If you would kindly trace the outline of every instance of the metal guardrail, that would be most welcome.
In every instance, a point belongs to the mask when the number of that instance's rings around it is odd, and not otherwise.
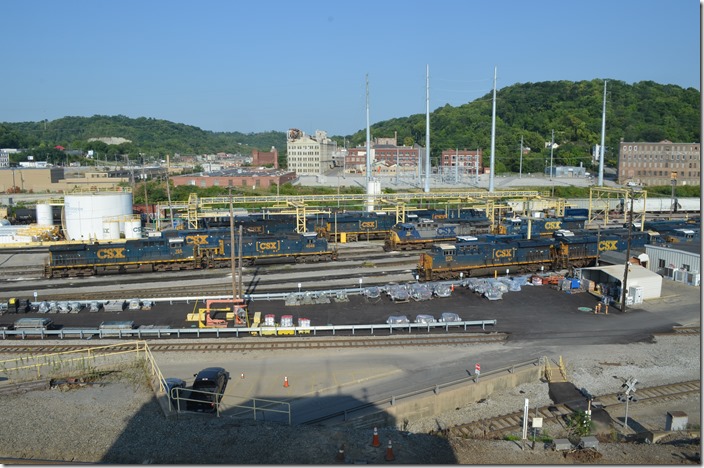
[[[398,395],[392,395],[389,397],[372,402],[368,402],[350,409],[340,411],[318,418],[306,421],[302,423],[307,425],[320,423],[329,420],[342,417],[344,421],[350,420],[350,415],[373,407],[380,408],[387,406],[394,406],[399,401],[415,397],[426,394],[439,394],[441,390],[456,386],[473,382],[478,383],[478,375],[474,374],[463,378],[439,384],[432,387],[427,387]],[[523,361],[507,366],[487,371],[482,373],[482,377],[486,378],[507,372],[514,373],[517,368],[539,365],[541,366],[542,358],[535,358],[527,361]]]
[[[291,404],[285,401],[256,398],[251,398],[224,394],[220,395],[216,393],[207,391],[176,387],[171,390],[172,394],[169,403],[170,407],[178,413],[191,413],[188,409],[188,402],[204,403],[204,399],[197,399],[193,398],[193,393],[211,396],[208,401],[214,405],[216,417],[220,417],[223,412],[229,409],[238,409],[243,411],[237,411],[227,416],[235,418],[247,414],[251,411],[254,421],[258,419],[257,412],[261,414],[270,413],[276,413],[286,415],[289,427],[292,423],[291,408]],[[251,405],[228,404],[226,401],[233,398],[247,399],[251,401]],[[283,406],[287,409],[281,410],[274,407]],[[183,401],[185,407],[181,406]]]
[[[221,334],[234,334],[238,338],[240,334],[260,336],[311,335],[316,336],[318,332],[332,332],[333,337],[339,331],[351,331],[353,336],[358,331],[369,331],[372,336],[376,330],[389,331],[390,335],[395,331],[427,330],[439,328],[444,328],[447,333],[451,327],[462,327],[466,332],[468,327],[480,326],[484,331],[487,325],[496,326],[497,320],[486,320],[450,322],[391,324],[339,325],[334,325],[303,327],[268,327],[264,326],[256,327],[208,328],[183,328],[175,329],[166,327],[162,328],[110,329],[76,328],[54,330],[34,329],[8,330],[0,330],[0,339],[6,339],[16,337],[23,339],[30,338],[50,339],[55,338],[62,339],[119,338],[143,339],[148,338],[159,338],[175,335],[178,339],[182,336],[194,336],[198,338],[204,335],[219,338]]]

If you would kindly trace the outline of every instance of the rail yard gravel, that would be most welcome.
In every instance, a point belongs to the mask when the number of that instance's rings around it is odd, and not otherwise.
[[[5,424],[0,434],[0,456],[6,464],[17,458],[39,463],[46,461],[135,464],[154,463],[187,464],[331,464],[340,463],[453,464],[700,464],[700,440],[698,434],[701,408],[699,395],[646,407],[632,404],[628,416],[644,427],[663,431],[666,411],[678,410],[686,412],[696,433],[674,433],[663,443],[654,444],[617,442],[602,438],[597,451],[553,451],[540,444],[534,449],[514,441],[469,439],[429,435],[430,431],[521,410],[526,397],[532,406],[550,404],[547,382],[536,382],[495,394],[476,404],[422,420],[410,421],[403,428],[378,428],[382,447],[371,447],[372,433],[366,429],[281,426],[197,415],[167,418],[137,368],[114,375],[107,375],[95,383],[2,396],[0,406]],[[626,377],[636,377],[644,387],[700,379],[700,334],[685,336],[659,336],[651,343],[581,347],[559,351],[566,363],[570,382],[594,395],[617,392]],[[559,427],[550,427],[550,436],[563,437]],[[390,452],[394,456],[392,461],[386,460]],[[178,359],[175,354],[165,359]]]

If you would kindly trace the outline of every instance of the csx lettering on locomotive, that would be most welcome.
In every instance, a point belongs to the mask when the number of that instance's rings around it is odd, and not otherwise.
[[[599,242],[599,251],[613,251],[617,250],[617,241],[615,240],[604,240]]]
[[[109,248],[105,249],[101,249],[96,252],[96,256],[100,259],[112,259],[125,258],[125,248]]]
[[[280,249],[279,244],[278,242],[274,241],[270,242],[258,242],[257,245],[257,250],[260,251],[277,251]]]
[[[364,221],[360,222],[360,228],[363,229],[376,229],[377,227],[377,222],[375,221]]]
[[[494,258],[505,258],[512,257],[513,255],[513,249],[500,249],[494,251]]]
[[[546,222],[544,226],[545,230],[559,230],[561,227],[561,222],[559,221],[549,221],[551,222]]]
[[[185,237],[185,240],[187,244],[192,245],[203,245],[207,244],[207,235],[190,235]]]
[[[441,227],[436,230],[438,237],[444,237],[442,236],[448,237],[455,236],[455,228],[453,227]]]

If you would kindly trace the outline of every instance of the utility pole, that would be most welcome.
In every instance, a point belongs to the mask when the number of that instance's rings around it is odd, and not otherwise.
[[[166,183],[166,187],[167,197],[169,205],[170,217],[170,227],[174,229],[174,223],[173,208],[171,200],[170,191],[170,157],[171,156],[167,155],[167,164]]]
[[[633,222],[633,209],[634,203],[633,190],[630,190],[629,193],[631,204],[630,204],[628,228],[627,246],[626,259],[623,283],[622,286],[621,309],[622,312],[626,312],[626,303],[627,285],[627,281],[630,263],[631,237]]]
[[[675,194],[675,189],[677,181],[677,172],[672,170],[671,175],[671,200],[670,213],[670,217],[672,217],[674,211],[676,211],[675,208],[676,201]]]
[[[231,245],[230,249],[231,257],[231,272],[232,280],[233,300],[239,297],[238,295],[237,280],[236,272],[235,251],[234,228],[233,198],[232,197],[232,187],[230,186],[228,190],[229,198],[230,224],[230,241]]]
[[[144,169],[144,165],[142,168],[143,177],[144,181],[144,187],[145,205],[145,209],[147,216],[145,221],[149,221],[149,207],[148,203],[147,186],[147,176]]]
[[[239,286],[238,291],[238,298],[244,300],[243,275],[243,261],[242,257],[243,253],[243,228],[242,224],[239,225],[238,242],[238,282]]]

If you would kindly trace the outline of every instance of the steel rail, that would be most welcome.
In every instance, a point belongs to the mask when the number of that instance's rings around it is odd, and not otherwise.
[[[411,335],[391,337],[347,337],[326,339],[291,337],[279,337],[263,338],[249,337],[236,342],[202,341],[198,340],[191,343],[174,343],[166,341],[150,342],[148,347],[153,353],[162,352],[221,352],[262,350],[267,351],[297,349],[393,347],[416,346],[450,346],[472,344],[480,344],[506,341],[507,335],[503,333],[488,332],[482,333],[475,332],[466,334],[438,335]],[[4,343],[0,346],[0,354],[50,354],[60,352],[69,352],[103,347],[103,345],[69,344],[27,344],[20,341],[12,344]],[[120,349],[119,344],[111,346],[111,349]],[[132,346],[125,344],[124,349],[132,349]]]

